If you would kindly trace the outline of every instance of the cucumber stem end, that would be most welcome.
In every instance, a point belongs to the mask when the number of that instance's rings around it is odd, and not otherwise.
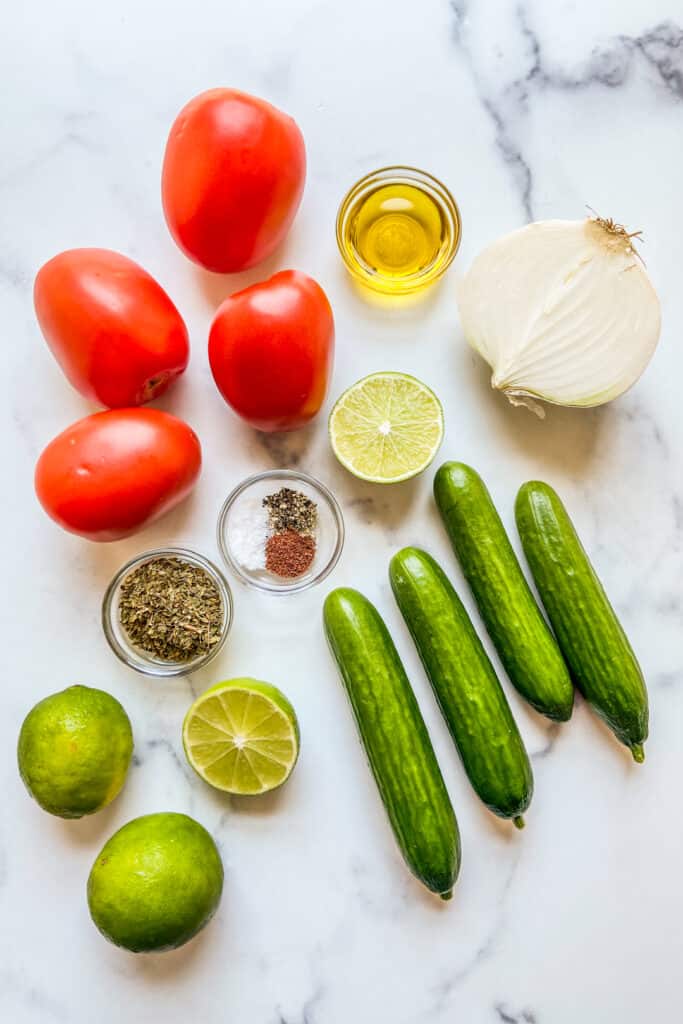
[[[525,823],[524,818],[520,815],[513,817],[513,822],[516,828],[520,830],[525,827]]]
[[[631,746],[631,751],[634,761],[639,764],[644,762],[645,758],[645,754],[644,749],[642,744],[635,744]]]
[[[442,900],[447,901],[451,900],[453,896],[453,893],[452,889],[446,892],[438,894]]]

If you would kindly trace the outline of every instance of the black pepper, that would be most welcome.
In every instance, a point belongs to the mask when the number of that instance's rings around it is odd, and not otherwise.
[[[301,492],[283,486],[279,491],[264,498],[263,503],[268,512],[268,523],[270,531],[275,534],[291,530],[300,534],[310,536],[315,532],[318,515],[316,503],[306,495]]]

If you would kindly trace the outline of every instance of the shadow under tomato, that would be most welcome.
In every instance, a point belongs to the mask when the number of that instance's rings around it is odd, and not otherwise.
[[[252,431],[253,443],[267,458],[274,468],[307,468],[303,464],[318,424],[314,421],[308,425],[290,432],[270,432]]]
[[[117,541],[106,543],[90,542],[89,549],[93,549],[99,565],[106,564],[111,566],[111,576],[126,561],[138,554],[148,550],[164,546],[182,546],[187,527],[193,517],[196,503],[200,500],[197,487],[176,506],[130,536]]]
[[[226,460],[235,448],[248,453],[254,465],[253,472],[260,472],[267,469],[297,469],[307,472],[306,457],[316,432],[320,427],[320,418],[316,418],[308,424],[292,431],[268,432],[256,430],[238,416],[226,403],[221,403],[226,419],[225,430],[221,435],[225,448]],[[239,482],[235,478],[231,486]]]
[[[267,280],[279,271],[294,269],[302,269],[289,257],[294,249],[289,235],[269,257],[258,264],[244,271],[223,274],[207,270],[197,265],[193,265],[194,275],[200,292],[204,297],[208,306],[214,312],[227,297],[252,285]]]

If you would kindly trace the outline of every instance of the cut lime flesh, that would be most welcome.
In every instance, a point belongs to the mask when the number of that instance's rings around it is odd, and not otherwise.
[[[206,782],[223,791],[239,795],[255,795],[277,788],[288,778],[297,760],[299,748],[299,732],[295,711],[285,696],[275,686],[252,679],[237,679],[218,684],[201,695],[188,711],[183,726],[183,743],[189,763]]]
[[[432,461],[443,439],[444,424],[442,407],[434,392],[419,380],[406,374],[385,372],[368,375],[343,393],[332,410],[329,425],[330,439],[334,453],[341,463],[358,478],[377,483],[393,483],[408,479],[423,471]]]

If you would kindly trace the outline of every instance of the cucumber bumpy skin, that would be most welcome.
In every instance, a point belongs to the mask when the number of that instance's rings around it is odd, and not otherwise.
[[[431,891],[449,900],[460,868],[460,842],[457,822],[422,715],[400,659],[386,626],[374,606],[358,590],[340,588],[331,592],[325,600],[323,612],[324,627],[356,720],[361,740],[398,844],[409,869]]]
[[[440,467],[434,479],[434,496],[452,545],[475,599],[484,622],[511,682],[524,699],[539,712],[556,721],[567,721],[572,715],[574,691],[569,672],[554,638],[533,596],[487,488],[475,470],[463,463],[449,462]]]
[[[629,747],[636,762],[644,761],[643,744],[648,735],[648,698],[643,676],[636,657],[575,530],[563,503],[552,487],[540,481],[529,481],[520,488],[515,507],[517,526],[528,563],[559,643],[577,686],[585,698],[623,744]]]
[[[522,815],[529,805],[533,791],[533,776],[528,756],[500,682],[464,607],[452,585],[436,561],[427,552],[407,546],[391,559],[389,574],[393,593],[412,636],[439,705],[472,786],[485,805],[498,816],[512,819],[519,829],[525,824]]]

